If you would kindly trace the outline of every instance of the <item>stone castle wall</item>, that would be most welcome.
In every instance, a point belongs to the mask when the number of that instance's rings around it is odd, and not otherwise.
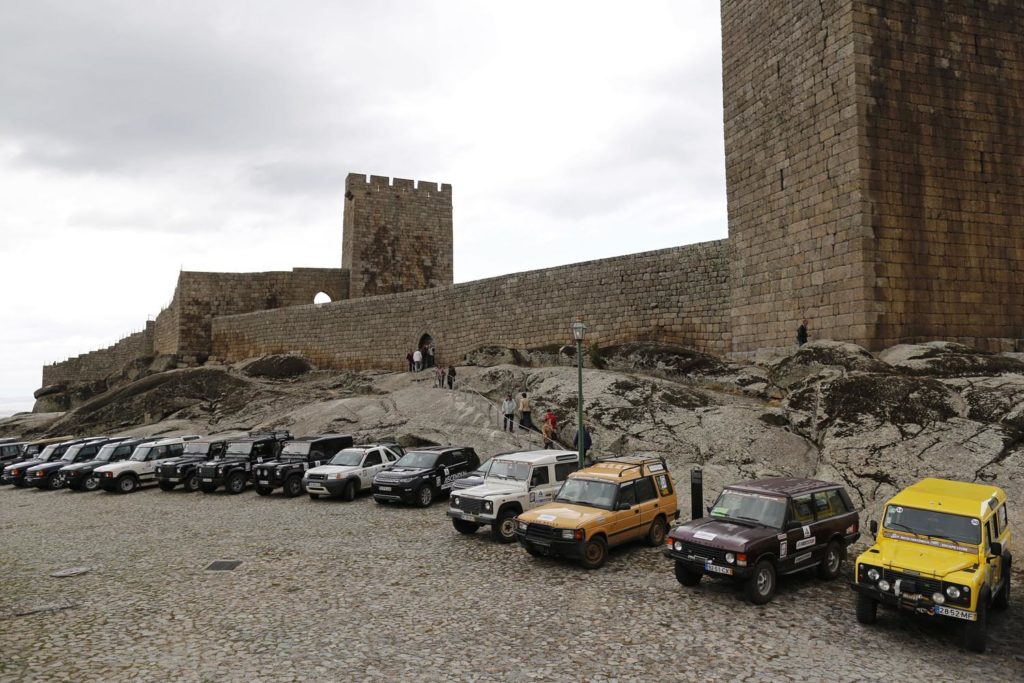
[[[62,362],[44,366],[43,371],[42,386],[102,380],[120,373],[132,360],[153,355],[154,324],[150,321],[144,330],[125,337],[112,346],[77,356]]]
[[[453,284],[453,221],[451,185],[405,179],[349,174],[346,181],[342,254],[342,267],[350,272],[349,298],[390,294]]]
[[[213,355],[230,361],[273,353],[298,352],[324,367],[403,369],[406,356],[426,333],[433,337],[440,363],[459,363],[466,353],[489,344],[527,350],[571,344],[570,323],[579,315],[589,324],[588,338],[602,346],[641,340],[676,343],[723,355],[731,347],[728,329],[728,249],[725,240],[529,272],[420,291],[217,318],[213,322]]]

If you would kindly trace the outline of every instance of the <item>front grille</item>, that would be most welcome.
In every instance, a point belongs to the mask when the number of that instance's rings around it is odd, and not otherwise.
[[[484,507],[484,501],[480,499],[463,497],[459,497],[459,503],[455,507],[464,511],[470,514],[478,514],[482,512]]]
[[[527,525],[526,535],[527,539],[531,540],[536,539],[536,540],[549,541],[561,538],[560,530],[546,525],[531,523]]]
[[[318,473],[311,473],[307,475],[309,480],[324,481],[327,479],[327,475]]]
[[[679,541],[682,545],[682,549],[677,551],[687,556],[692,555],[709,560],[713,560],[721,563],[725,563],[726,550],[713,548],[691,542],[683,541]],[[676,541],[673,541],[673,548],[674,550]]]
[[[176,466],[172,465],[160,465],[157,470],[158,476],[171,477],[176,476],[177,473]]]
[[[210,478],[217,476],[216,467],[200,467],[199,472],[200,476]]]
[[[937,592],[941,592],[941,581],[914,575],[897,572],[886,568],[883,573],[883,578],[894,586],[897,580],[901,580],[901,585],[900,590],[901,594],[911,593],[922,594],[928,596]]]

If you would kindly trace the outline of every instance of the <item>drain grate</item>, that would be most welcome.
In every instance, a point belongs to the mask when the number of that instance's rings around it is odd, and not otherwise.
[[[206,567],[206,571],[231,571],[237,568],[241,563],[241,561],[222,561],[215,561]]]

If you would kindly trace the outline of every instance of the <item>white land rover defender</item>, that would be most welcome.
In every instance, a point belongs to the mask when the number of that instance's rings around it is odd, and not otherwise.
[[[569,474],[579,468],[578,453],[558,450],[540,450],[505,454],[494,457],[482,484],[453,492],[447,513],[457,531],[464,534],[474,534],[482,525],[490,525],[492,538],[505,544],[516,540],[514,518],[523,512],[552,500]]]
[[[129,459],[101,466],[94,471],[93,476],[106,492],[131,493],[144,484],[157,484],[156,474],[157,468],[162,460],[180,456],[184,449],[184,443],[201,438],[197,435],[189,435],[141,444],[136,447]]]

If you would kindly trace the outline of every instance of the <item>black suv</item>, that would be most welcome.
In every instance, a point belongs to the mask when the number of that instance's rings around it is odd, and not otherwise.
[[[205,493],[211,493],[222,485],[229,494],[241,494],[251,480],[251,473],[256,465],[266,462],[277,460],[284,443],[292,438],[288,432],[275,432],[273,433],[254,433],[247,437],[230,440],[222,457],[202,463],[198,466],[199,488]]]
[[[43,489],[56,490],[64,487],[66,483],[63,473],[64,467],[74,464],[83,463],[94,460],[102,447],[114,443],[118,443],[125,440],[124,438],[95,440],[73,445],[67,449],[60,459],[41,464],[28,468],[25,479],[28,484]]]
[[[402,502],[413,502],[422,507],[428,507],[437,496],[450,492],[453,481],[478,468],[480,464],[479,458],[472,447],[438,446],[410,450],[390,468],[375,475],[372,482],[372,494],[377,503]]]
[[[324,464],[338,452],[353,445],[353,436],[330,434],[326,435],[304,437],[292,440],[284,444],[278,461],[260,464],[254,471],[253,477],[257,493],[263,496],[270,495],[275,488],[283,487],[285,496],[292,497],[301,495],[303,491],[302,477],[307,470]]]
[[[24,442],[9,442],[0,444],[0,466],[5,466],[24,459],[23,455],[28,444]]]
[[[155,439],[132,439],[116,442],[111,442],[101,447],[92,459],[84,462],[78,462],[74,464],[66,464],[60,468],[59,473],[68,489],[79,491],[94,491],[99,487],[99,483],[92,473],[100,466],[115,462],[126,460],[130,457],[136,447],[141,445],[155,443]]]
[[[223,456],[229,442],[228,438],[213,438],[200,439],[186,443],[182,455],[162,461],[157,469],[156,474],[159,488],[164,491],[171,491],[180,483],[186,491],[194,492],[200,490],[200,483],[198,475],[199,466],[203,463]]]
[[[27,487],[26,474],[28,468],[44,463],[59,460],[70,447],[79,443],[83,443],[88,440],[73,440],[48,445],[33,457],[18,461],[6,466],[3,471],[0,481],[5,484],[12,484],[17,487]]]

